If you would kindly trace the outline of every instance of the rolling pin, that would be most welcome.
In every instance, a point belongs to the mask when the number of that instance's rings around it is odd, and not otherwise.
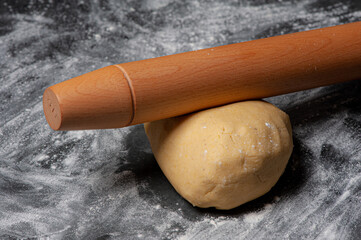
[[[113,65],[102,68],[54,85],[46,89],[43,96],[43,106],[46,119],[53,130],[72,130],[118,128],[185,114],[199,110],[243,100],[258,99],[308,89],[361,78],[361,21],[342,25],[239,43],[155,58]]]

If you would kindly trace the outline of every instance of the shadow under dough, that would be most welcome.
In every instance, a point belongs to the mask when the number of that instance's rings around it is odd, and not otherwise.
[[[181,197],[174,189],[163,174],[150,150],[150,146],[142,124],[131,127],[130,132],[125,138],[124,142],[129,150],[125,157],[129,163],[121,166],[117,171],[131,170],[135,174],[138,184],[138,190],[141,197],[155,205],[159,204],[163,208],[178,212],[185,218],[192,221],[196,221],[203,218],[205,214],[216,217],[222,216],[231,217],[237,217],[242,214],[261,210],[265,204],[275,202],[277,196],[282,198],[297,193],[306,182],[310,175],[312,162],[315,158],[311,150],[306,145],[302,144],[302,140],[294,135],[294,148],[288,164],[283,174],[275,186],[265,195],[231,210],[219,210],[212,208],[205,209],[194,207]],[[285,110],[291,117],[293,125],[306,124],[311,124],[323,120],[331,115],[346,111],[356,114],[361,113],[360,103],[361,95],[359,94],[361,86],[360,82],[354,81],[324,88],[316,97],[309,101],[294,105]],[[344,96],[349,98],[345,101]]]

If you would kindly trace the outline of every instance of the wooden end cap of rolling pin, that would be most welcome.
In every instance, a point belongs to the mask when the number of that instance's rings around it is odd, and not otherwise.
[[[43,96],[43,107],[46,118],[50,126],[55,130],[99,129],[106,128],[114,128],[130,125],[133,114],[133,102],[132,94],[127,81],[121,71],[115,66],[109,66],[71,79],[52,86],[46,89]]]
[[[273,96],[361,78],[361,21],[337,26],[290,34],[228,45],[156,58],[109,66],[54,85],[45,90],[43,100],[44,112],[49,125],[55,130],[70,130],[116,128],[157,120],[184,114],[203,109],[243,100],[254,99]]]

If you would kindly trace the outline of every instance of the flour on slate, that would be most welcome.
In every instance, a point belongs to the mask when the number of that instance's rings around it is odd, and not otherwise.
[[[88,0],[69,1],[65,4],[58,1],[5,1],[0,4],[0,224],[0,238],[107,239],[244,239],[358,239],[360,231],[361,139],[360,95],[361,83],[354,82],[275,97],[267,99],[290,115],[294,131],[295,148],[289,164],[281,180],[270,193],[263,197],[229,212],[196,209],[179,197],[163,176],[156,164],[141,126],[113,130],[68,132],[54,132],[46,124],[42,109],[42,92],[50,85],[108,65],[221,45],[361,20],[361,8],[358,1],[326,1],[318,0],[282,1],[176,1],[158,0],[102,1]]]

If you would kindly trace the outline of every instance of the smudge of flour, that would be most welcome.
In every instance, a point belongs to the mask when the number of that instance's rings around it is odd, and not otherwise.
[[[271,238],[314,239],[348,239],[352,238],[361,214],[359,206],[360,166],[361,151],[359,128],[361,120],[358,109],[360,86],[353,83],[311,90],[268,99],[290,114],[294,127],[295,153],[281,183],[274,191],[279,198],[271,196],[227,213],[207,214],[186,204],[171,204],[182,200],[171,188],[156,166],[141,129],[134,127],[117,130],[69,132],[53,132],[47,125],[43,116],[41,95],[46,87],[86,72],[112,64],[137,60],[305,30],[361,20],[361,10],[355,1],[322,1],[312,0],[290,1],[157,1],[86,1],[80,0],[61,3],[57,1],[30,1],[26,6],[18,1],[3,1],[0,7],[1,16],[0,33],[0,80],[0,191],[0,238],[49,238],[53,239],[102,238],[192,239],[223,238],[267,239]]]

